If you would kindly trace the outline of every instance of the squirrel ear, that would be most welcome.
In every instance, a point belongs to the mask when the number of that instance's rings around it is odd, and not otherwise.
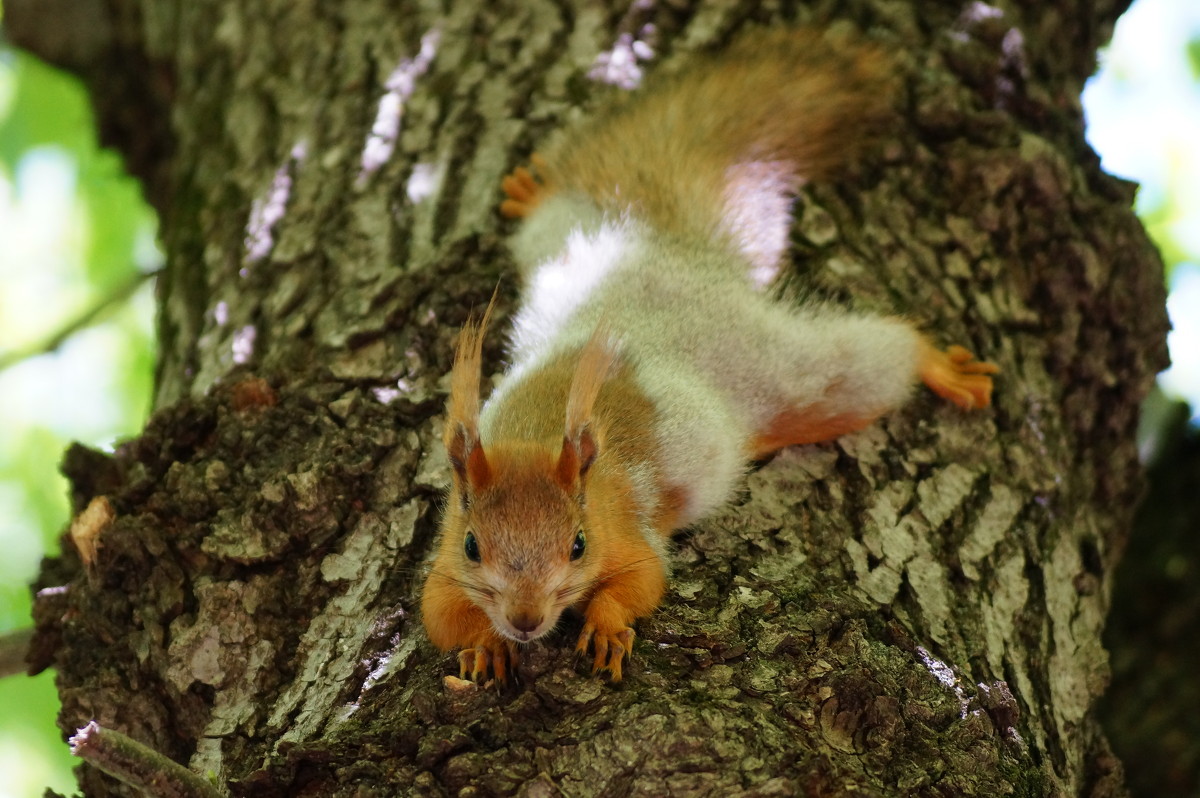
[[[598,453],[599,447],[594,433],[593,412],[597,398],[617,358],[617,354],[603,322],[596,329],[581,351],[569,390],[566,411],[566,427],[562,450],[556,468],[556,478],[566,490],[576,489],[582,481]]]
[[[555,475],[558,482],[566,491],[573,492],[581,485],[598,452],[598,446],[589,426],[584,426],[574,440],[568,435],[564,437],[562,450],[556,465]]]
[[[494,294],[481,320],[469,319],[460,332],[451,377],[451,387],[443,436],[443,440],[465,501],[467,489],[479,491],[491,483],[491,472],[479,436],[478,427],[483,338],[497,297]]]
[[[457,429],[448,438],[446,445],[447,453],[465,501],[468,492],[477,492],[487,488],[491,482],[491,469],[482,446],[476,434],[460,424]]]

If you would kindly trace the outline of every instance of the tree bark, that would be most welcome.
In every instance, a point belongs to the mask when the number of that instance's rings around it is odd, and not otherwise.
[[[76,447],[65,459],[78,512],[103,495],[114,517],[75,530],[99,545],[91,556],[71,542],[40,576],[33,668],[58,668],[64,734],[95,720],[183,762],[232,795],[1125,795],[1122,771],[1094,716],[1109,673],[1101,637],[1112,579],[1142,484],[1133,440],[1139,402],[1165,360],[1165,311],[1159,259],[1130,209],[1133,187],[1105,175],[1084,140],[1079,93],[1123,3],[969,5],[858,0],[787,3],[518,2],[294,3],[5,0],[5,25],[20,44],[78,72],[92,89],[105,141],[122,151],[160,213],[168,266],[160,285],[158,408],[141,436],[108,457]],[[415,609],[448,469],[436,437],[455,331],[500,281],[502,320],[516,293],[504,222],[495,213],[500,178],[564,123],[593,112],[642,71],[673,69],[755,23],[859,27],[893,51],[904,78],[900,120],[885,146],[836,185],[811,185],[797,203],[792,284],[840,303],[915,318],[944,343],[963,342],[1003,367],[992,412],[966,415],[925,395],[871,428],[830,445],[792,448],[751,473],[737,502],[678,538],[674,580],[663,608],[638,626],[640,640],[621,686],[591,678],[570,652],[578,622],[526,652],[518,685],[504,692],[444,686],[454,663],[427,644]],[[133,795],[136,791],[88,764],[79,779],[88,796]],[[485,348],[490,372],[503,368],[498,333]]]

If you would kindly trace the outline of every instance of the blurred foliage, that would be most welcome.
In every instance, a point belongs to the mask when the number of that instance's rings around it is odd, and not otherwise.
[[[1164,265],[1164,276],[1169,286],[1176,267],[1196,259],[1197,254],[1179,234],[1185,225],[1190,223],[1189,216],[1194,216],[1197,211],[1190,200],[1189,192],[1193,187],[1186,184],[1189,179],[1189,169],[1182,152],[1165,151],[1167,166],[1160,177],[1153,180],[1145,179],[1141,182],[1135,207],[1139,217],[1151,238],[1159,249]]]
[[[160,261],[154,246],[154,218],[115,152],[99,150],[87,96],[78,80],[0,43],[0,241],[0,396],[0,551],[0,633],[31,625],[29,586],[44,552],[54,552],[69,517],[67,484],[56,470],[67,443],[76,439],[103,448],[138,432],[148,411],[153,368],[152,301],[149,282],[140,278]],[[0,680],[0,798],[40,796],[47,786],[68,793],[74,790],[73,761],[54,722],[59,707],[51,672],[35,678],[13,676]],[[129,288],[144,283],[131,297]]]

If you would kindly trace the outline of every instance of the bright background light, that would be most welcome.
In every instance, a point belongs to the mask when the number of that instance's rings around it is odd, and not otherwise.
[[[1160,375],[1160,387],[1170,395],[1188,400],[1195,414],[1200,413],[1200,3],[1193,0],[1138,0],[1119,20],[1111,47],[1105,52],[1100,73],[1088,83],[1082,98],[1088,122],[1088,140],[1101,157],[1105,170],[1141,184],[1135,207],[1164,255],[1171,292],[1167,307],[1174,328],[1168,339],[1173,366]]]

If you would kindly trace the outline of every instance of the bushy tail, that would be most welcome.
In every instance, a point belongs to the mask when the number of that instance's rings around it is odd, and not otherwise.
[[[806,29],[757,29],[743,35],[722,54],[689,64],[677,75],[650,82],[621,105],[573,135],[563,146],[548,153],[544,177],[551,190],[579,190],[596,199],[606,210],[630,210],[664,232],[708,236],[717,231],[733,232],[729,215],[747,211],[736,207],[739,192],[764,193],[780,197],[806,181],[825,178],[875,137],[891,110],[895,71],[880,48]]]

